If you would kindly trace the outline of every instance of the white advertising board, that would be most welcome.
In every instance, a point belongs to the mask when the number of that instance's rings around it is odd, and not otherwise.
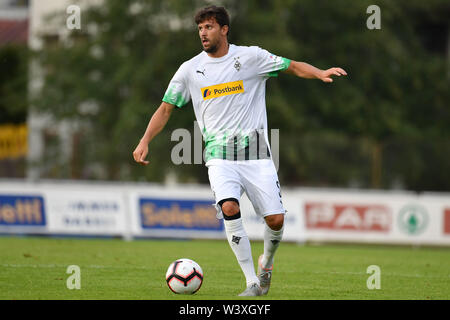
[[[450,207],[450,197],[441,196],[433,197],[408,193],[368,192],[336,192],[330,191],[326,192],[316,191],[312,192],[298,191],[305,222],[306,236],[309,241],[335,241],[381,243],[429,245],[441,245],[450,244],[450,238],[444,234],[444,211],[446,207]]]
[[[13,183],[5,184],[1,183],[0,188],[0,231],[11,233],[39,233],[89,235],[124,236],[128,231],[128,210],[125,200],[126,193],[118,187],[104,186],[96,186],[87,184],[65,183],[45,183],[41,184],[33,183]],[[6,213],[6,219],[3,219],[2,211]]]
[[[46,201],[43,194],[35,185],[6,183],[0,183],[0,233],[27,234],[44,234],[48,232],[48,215],[46,211]]]
[[[48,228],[49,232],[59,234],[104,235],[121,236],[126,234],[128,229],[127,214],[127,210],[124,198],[124,193],[119,191],[86,191],[66,189],[67,190],[57,190],[45,189],[44,194],[47,202]]]
[[[214,206],[214,199],[210,187],[194,186],[186,186],[177,187],[149,186],[141,188],[131,188],[129,191],[129,198],[131,218],[131,231],[133,236],[138,237],[183,238],[206,238],[225,239],[223,221],[216,218],[217,211]]]
[[[105,236],[119,236],[129,239],[134,237],[226,239],[223,221],[216,218],[213,194],[209,186],[188,185],[166,186],[151,184],[130,184],[55,182],[35,183],[2,181],[0,185],[0,233],[23,234],[55,234]],[[417,194],[406,192],[387,192],[351,190],[282,189],[283,203],[286,211],[283,240],[294,242],[342,242],[450,246],[450,194],[438,193]],[[244,226],[251,240],[263,240],[264,220],[257,216],[250,201],[244,194],[240,201]]]

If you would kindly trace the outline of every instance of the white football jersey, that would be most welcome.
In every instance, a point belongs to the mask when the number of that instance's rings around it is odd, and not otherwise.
[[[270,150],[268,141],[266,105],[265,101],[266,81],[270,76],[277,76],[279,72],[288,68],[291,60],[274,55],[265,50],[255,46],[249,47],[230,44],[228,53],[224,56],[219,58],[211,58],[204,51],[193,58],[183,63],[173,77],[162,100],[181,108],[192,100],[195,115],[205,142],[205,162],[213,159],[248,160],[270,158]]]

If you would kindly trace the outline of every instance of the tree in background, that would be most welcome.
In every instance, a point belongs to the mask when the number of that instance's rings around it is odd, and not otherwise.
[[[26,149],[18,144],[19,137],[11,136],[19,133],[26,138],[26,129],[24,124],[26,121],[28,105],[27,95],[28,69],[28,52],[25,46],[20,44],[7,44],[0,47],[0,64],[1,68],[0,77],[0,143],[9,145],[4,145],[0,146],[0,176],[17,178],[25,176],[25,160],[24,156]],[[22,138],[20,136],[21,142],[24,142]]]
[[[35,56],[46,73],[43,89],[33,102],[37,111],[50,113],[58,119],[68,119],[80,123],[81,127],[78,139],[78,165],[88,172],[84,178],[96,178],[95,174],[90,174],[90,166],[99,165],[107,169],[104,178],[113,180],[124,179],[133,179],[155,181],[162,181],[172,165],[170,159],[170,132],[176,128],[193,128],[193,115],[188,112],[175,113],[164,132],[152,144],[150,152],[152,164],[146,171],[133,165],[131,154],[150,117],[159,105],[169,80],[182,60],[196,53],[199,49],[193,30],[192,16],[195,9],[185,11],[178,7],[178,1],[113,1],[109,0],[99,7],[90,7],[82,12],[83,25],[81,30],[73,30],[68,39],[46,47]],[[53,19],[64,18],[59,22],[64,26],[66,13],[54,15]],[[174,24],[169,24],[167,19],[171,20]]]
[[[449,29],[445,14],[448,10],[448,1],[434,0],[424,4],[420,1],[379,1],[382,22],[381,30],[369,30],[366,26],[368,1],[325,0],[282,1],[223,1],[231,15],[230,41],[238,45],[257,45],[282,56],[311,63],[322,68],[332,65],[340,65],[349,72],[349,77],[330,85],[315,81],[304,81],[285,75],[269,80],[267,100],[270,128],[280,128],[280,178],[284,185],[391,188],[398,180],[404,188],[418,190],[450,190],[449,145],[449,80],[445,54],[428,50],[427,39],[436,35],[423,26],[437,25]],[[192,17],[197,9],[206,4],[198,1],[170,1],[106,0],[102,6],[83,10],[83,27],[56,45],[43,47],[35,56],[45,71],[43,88],[32,103],[39,112],[49,112],[59,119],[68,119],[81,123],[76,164],[80,168],[75,178],[99,178],[94,174],[85,174],[92,166],[99,165],[107,169],[104,178],[161,182],[169,171],[175,170],[181,181],[207,182],[207,172],[201,165],[174,165],[169,158],[175,142],[170,142],[170,133],[177,128],[186,128],[192,132],[194,116],[190,108],[177,109],[165,129],[150,145],[150,165],[144,169],[132,162],[131,154],[150,117],[158,106],[169,81],[181,63],[199,53],[201,47]],[[446,41],[445,35],[435,41]]]
[[[28,105],[27,96],[27,88],[28,74],[27,69],[28,65],[27,60],[27,49],[22,45],[7,45],[0,48],[0,61],[1,65],[0,80],[0,123],[9,123],[20,124],[26,122],[26,117]]]
[[[280,158],[281,178],[293,184],[325,186],[345,186],[352,185],[377,188],[391,186],[400,177],[405,187],[421,190],[420,183],[412,183],[411,176],[418,176],[436,181],[435,185],[427,184],[422,187],[429,189],[450,190],[450,185],[439,176],[430,176],[431,171],[408,165],[409,173],[404,170],[406,164],[417,162],[423,165],[427,162],[439,163],[442,172],[450,167],[444,163],[449,151],[449,78],[446,74],[448,67],[444,50],[431,53],[426,43],[447,43],[448,34],[438,37],[423,26],[431,25],[438,29],[449,30],[448,20],[445,14],[450,8],[446,1],[432,1],[425,4],[419,1],[382,1],[377,3],[381,8],[382,30],[369,30],[366,26],[368,1],[312,1],[306,0],[288,2],[248,1],[237,11],[240,17],[238,30],[247,30],[240,34],[243,43],[258,44],[267,48],[276,48],[278,54],[311,62],[322,68],[332,64],[341,66],[349,72],[349,77],[330,86],[319,82],[293,80],[286,76],[269,83],[268,105],[272,127],[282,128],[281,135],[283,140]],[[420,144],[439,143],[444,154],[423,152]],[[407,144],[416,150],[413,159],[410,152],[401,153],[398,145]],[[383,164],[389,160],[389,170],[383,170]]]

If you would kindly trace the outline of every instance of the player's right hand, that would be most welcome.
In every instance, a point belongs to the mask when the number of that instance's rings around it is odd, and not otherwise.
[[[139,143],[135,150],[133,152],[133,157],[136,162],[144,166],[149,164],[149,161],[146,161],[145,159],[148,154],[148,145],[144,143]]]

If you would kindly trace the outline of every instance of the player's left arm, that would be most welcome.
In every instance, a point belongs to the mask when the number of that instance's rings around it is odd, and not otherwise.
[[[323,81],[328,83],[333,82],[332,76],[338,76],[347,75],[346,71],[341,68],[337,67],[330,68],[326,70],[322,70],[315,67],[307,63],[291,60],[288,68],[284,72],[295,75],[295,76],[308,79],[319,79]]]

